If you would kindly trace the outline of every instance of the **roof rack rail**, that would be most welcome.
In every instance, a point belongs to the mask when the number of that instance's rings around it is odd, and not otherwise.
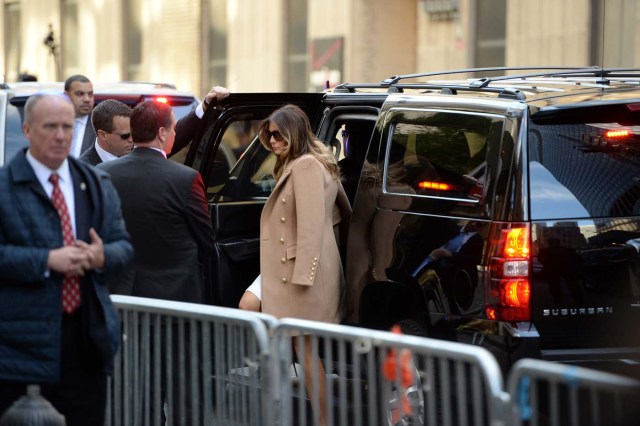
[[[500,97],[513,99],[524,100],[525,96],[521,91],[517,89],[498,87],[478,87],[455,84],[411,83],[405,83],[403,84],[398,84],[388,87],[388,93],[402,93],[407,89],[416,89],[428,91],[429,90],[438,91],[443,94],[455,95],[460,91],[467,91],[495,93]],[[379,84],[373,83],[344,83],[334,87],[334,93],[352,93],[359,89],[379,89],[384,87]]]
[[[531,76],[557,75],[558,73],[548,71],[555,70],[562,72],[589,71],[602,70],[598,67],[578,67],[558,66],[552,67],[548,66],[540,67],[494,67],[476,68],[442,71],[422,73],[401,75],[392,76],[380,82],[380,84],[384,86],[397,84],[400,80],[424,77],[428,77],[450,75],[470,73],[491,72],[502,71],[547,70],[545,73],[526,74]],[[519,78],[515,75],[507,77],[511,78]]]
[[[382,89],[386,88],[388,93],[401,93],[406,89],[440,90],[444,94],[457,94],[457,90],[466,91],[482,91],[499,93],[499,97],[506,97],[514,99],[525,100],[524,94],[518,90],[509,88],[489,87],[492,82],[533,78],[534,77],[596,77],[595,84],[610,85],[610,78],[619,78],[632,77],[640,80],[640,68],[602,68],[597,66],[587,67],[559,67],[499,67],[477,68],[425,73],[401,75],[393,76],[378,83],[341,83],[334,88],[334,93],[345,93],[354,92],[358,89]],[[450,83],[443,82],[431,82],[399,83],[403,80],[424,77],[441,76],[468,73],[493,72],[500,71],[514,71],[516,70],[526,70],[537,71],[528,73],[479,78],[475,80],[471,79],[468,85],[462,84],[458,81]]]

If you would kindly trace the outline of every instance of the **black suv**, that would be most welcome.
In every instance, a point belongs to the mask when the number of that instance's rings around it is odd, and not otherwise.
[[[376,84],[343,84],[325,93],[233,94],[207,113],[204,131],[193,140],[185,163],[201,171],[207,187],[217,240],[211,275],[211,303],[234,307],[259,270],[259,220],[261,209],[274,184],[271,174],[274,158],[255,138],[256,125],[282,104],[295,103],[307,111],[318,137],[333,147],[340,161],[345,188],[352,202],[353,214],[343,260],[346,268],[348,323],[383,330],[398,322],[409,332],[482,346],[494,353],[505,370],[520,357],[531,357],[568,362],[635,375],[640,357],[640,249],[640,70],[588,68],[458,70],[462,73],[521,73],[512,75],[461,80],[442,80],[457,72],[396,76]],[[231,170],[229,161],[243,152]]]

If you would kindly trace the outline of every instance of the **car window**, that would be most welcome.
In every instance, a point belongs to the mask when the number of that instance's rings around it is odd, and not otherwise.
[[[5,135],[5,153],[4,151],[5,164],[7,164],[17,152],[28,145],[28,142],[22,131],[22,108],[8,103],[7,108],[6,126]]]
[[[258,128],[263,119],[257,119],[252,115],[238,115],[236,120],[232,122],[226,127],[212,163],[208,170],[206,178],[207,193],[210,198],[217,195],[223,197],[218,201],[231,201],[267,197],[275,185],[275,181],[272,175],[273,168],[275,164],[275,156],[261,146],[258,137]],[[235,167],[247,150],[249,155],[243,162],[241,167]],[[251,145],[252,149],[248,149]]]
[[[532,219],[552,219],[640,216],[640,126],[619,118],[625,125],[619,124],[615,117],[608,117],[610,122],[582,122],[540,124],[530,123],[529,134],[529,174],[531,215]]]
[[[467,114],[452,112],[434,112],[421,121],[402,121],[403,117],[390,127],[390,142],[387,146],[385,161],[383,187],[386,193],[407,194],[414,197],[427,197],[431,199],[444,199],[466,208],[470,214],[482,216],[485,214],[484,205],[487,198],[487,160],[488,146],[500,143],[500,135],[503,124],[502,117],[478,114]]]

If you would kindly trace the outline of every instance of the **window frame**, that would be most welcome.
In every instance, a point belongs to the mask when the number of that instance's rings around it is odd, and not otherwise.
[[[389,171],[390,152],[395,128],[399,124],[423,125],[426,118],[438,113],[456,114],[459,115],[484,117],[500,121],[504,130],[506,123],[506,117],[500,114],[481,112],[461,111],[457,110],[428,108],[427,109],[409,108],[394,108],[384,137],[384,158],[382,178],[382,193],[391,195],[406,196],[413,198],[420,199],[438,200],[452,202],[461,202],[470,205],[480,205],[480,200],[476,199],[432,195],[418,194],[396,192],[389,190],[387,178]],[[407,113],[414,114],[415,118],[398,119]],[[487,161],[485,152],[485,162]]]

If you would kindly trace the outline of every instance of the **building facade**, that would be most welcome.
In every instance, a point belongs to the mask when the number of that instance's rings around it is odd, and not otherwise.
[[[85,74],[95,81],[135,80],[174,83],[178,88],[202,95],[213,84],[225,85],[235,92],[270,91],[314,91],[343,82],[374,82],[393,75],[477,67],[506,66],[577,66],[640,67],[640,0],[397,0],[2,0],[0,44],[3,50],[0,66],[5,81],[17,81],[23,73],[34,75],[41,81],[57,81],[77,73]]]

